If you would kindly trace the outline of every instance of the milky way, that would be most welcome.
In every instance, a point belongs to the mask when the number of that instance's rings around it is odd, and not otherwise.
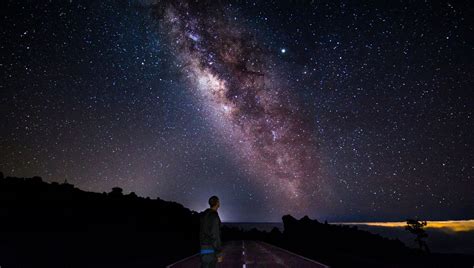
[[[279,78],[282,68],[269,49],[262,46],[254,34],[235,22],[225,9],[217,5],[205,7],[201,4],[181,2],[167,5],[164,9],[158,11],[163,32],[167,33],[174,50],[193,93],[203,104],[206,115],[220,132],[224,142],[232,147],[231,154],[241,165],[262,186],[262,191],[280,196],[284,209],[303,209],[308,206],[310,197],[317,196],[321,179],[316,141],[308,122],[300,114],[298,103],[294,101],[291,95],[291,85],[285,85]]]

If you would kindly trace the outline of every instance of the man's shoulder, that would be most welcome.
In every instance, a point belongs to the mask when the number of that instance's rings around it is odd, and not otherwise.
[[[218,212],[212,209],[210,209],[209,214],[215,217],[219,217]]]
[[[209,208],[201,212],[201,215],[209,217],[214,217],[219,218],[219,216],[218,212],[212,209]]]
[[[217,215],[217,212],[212,209],[209,208],[205,210],[200,212],[201,215]]]

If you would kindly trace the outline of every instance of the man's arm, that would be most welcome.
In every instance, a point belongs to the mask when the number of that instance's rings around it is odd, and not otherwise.
[[[211,233],[213,238],[213,246],[217,254],[220,255],[221,251],[222,251],[222,247],[220,233],[220,221],[218,216],[217,215],[214,217],[212,217]]]

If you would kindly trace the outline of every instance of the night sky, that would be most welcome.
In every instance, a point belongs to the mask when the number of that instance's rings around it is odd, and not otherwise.
[[[197,211],[205,210],[209,196],[218,195],[221,200],[220,216],[223,221],[280,221],[282,215],[289,213],[298,218],[305,215],[323,221],[389,221],[417,217],[429,220],[474,219],[473,113],[474,93],[474,5],[468,2],[408,1],[325,2],[313,1],[152,1],[47,1],[8,1],[1,3],[0,110],[2,116],[0,139],[0,169],[6,176],[29,177],[37,175],[48,181],[69,182],[86,191],[109,192],[114,185],[139,195],[175,201]]]

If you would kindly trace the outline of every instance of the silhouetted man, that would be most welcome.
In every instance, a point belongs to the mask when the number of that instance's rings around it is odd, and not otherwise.
[[[201,211],[200,222],[200,246],[201,250],[200,255],[202,268],[208,268],[216,267],[217,262],[222,262],[221,249],[221,242],[220,231],[221,221],[217,211],[220,206],[219,198],[215,196],[210,197],[208,202],[211,207],[202,212]]]

